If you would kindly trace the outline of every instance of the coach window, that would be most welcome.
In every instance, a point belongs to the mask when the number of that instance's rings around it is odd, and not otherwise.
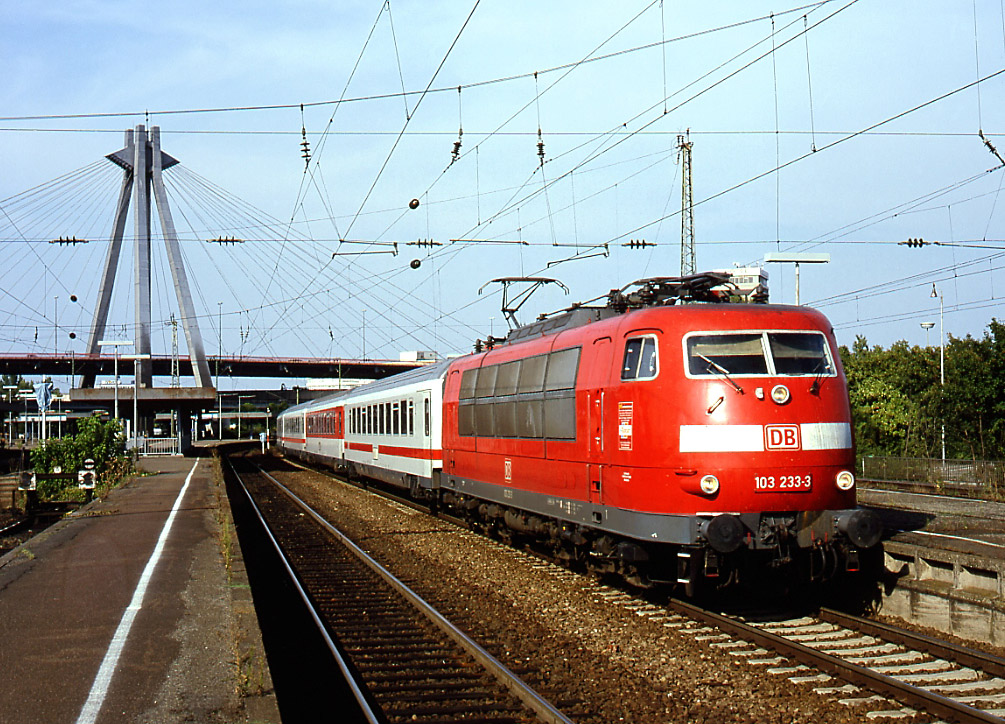
[[[658,356],[655,336],[645,336],[626,340],[621,376],[621,380],[642,380],[656,378],[658,371]]]
[[[409,399],[408,404],[408,434],[413,437],[414,434],[414,401]]]
[[[424,424],[425,436],[429,437],[431,434],[430,400],[427,397],[424,401]]]

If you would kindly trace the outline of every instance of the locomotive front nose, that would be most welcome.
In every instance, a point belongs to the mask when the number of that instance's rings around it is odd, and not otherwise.
[[[838,516],[836,522],[838,530],[845,534],[854,545],[860,548],[870,548],[879,542],[882,532],[882,524],[877,514],[873,511],[861,509],[857,509],[844,512]]]
[[[744,535],[744,526],[736,516],[723,514],[701,522],[699,531],[713,549],[724,554],[731,553],[739,548],[743,541]]]

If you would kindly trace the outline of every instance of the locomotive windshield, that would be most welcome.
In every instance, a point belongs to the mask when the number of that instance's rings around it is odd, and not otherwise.
[[[691,376],[717,376],[724,372],[730,375],[830,376],[836,374],[824,335],[816,332],[767,331],[716,334],[700,333],[686,338],[687,368]]]

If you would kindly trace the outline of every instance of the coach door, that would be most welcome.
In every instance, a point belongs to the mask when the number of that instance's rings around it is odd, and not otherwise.
[[[416,422],[417,432],[421,432],[421,446],[423,451],[422,460],[423,476],[432,478],[433,438],[433,414],[430,391],[420,392],[418,408],[416,412],[419,419]]]

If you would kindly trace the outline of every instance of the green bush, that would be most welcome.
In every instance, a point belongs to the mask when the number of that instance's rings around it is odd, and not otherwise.
[[[76,475],[77,471],[83,469],[85,460],[93,459],[100,486],[106,487],[116,483],[131,471],[131,465],[125,453],[125,442],[120,421],[112,419],[106,420],[96,417],[91,417],[78,420],[76,435],[48,440],[31,452],[31,463],[36,473],[52,473],[57,466],[65,474]],[[72,482],[52,481],[39,481],[37,489],[41,499],[48,500],[68,497],[71,491],[77,492],[75,476]]]

